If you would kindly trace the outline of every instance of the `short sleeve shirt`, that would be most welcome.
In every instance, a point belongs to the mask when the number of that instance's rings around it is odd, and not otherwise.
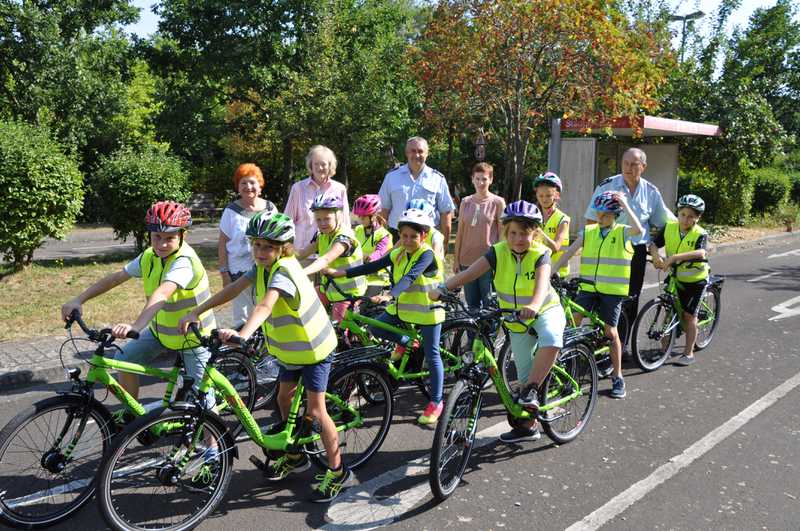
[[[164,274],[163,281],[170,281],[174,283],[181,289],[186,289],[191,284],[194,277],[194,273],[190,257],[182,256],[174,260],[168,271]],[[142,253],[134,259],[127,263],[124,267],[125,272],[132,277],[141,278],[142,274],[140,262]]]
[[[273,276],[267,288],[279,291],[280,296],[294,301],[297,295],[297,289],[290,277],[281,270],[279,268]],[[246,272],[244,276],[254,283],[256,282],[258,268],[255,264],[251,269]],[[269,273],[265,268],[265,274]]]
[[[382,208],[389,210],[388,226],[396,230],[398,221],[408,202],[413,199],[423,199],[434,206],[434,225],[439,226],[440,214],[452,212],[455,208],[445,177],[438,171],[425,165],[417,179],[412,179],[410,169],[406,163],[387,173],[379,192]]]

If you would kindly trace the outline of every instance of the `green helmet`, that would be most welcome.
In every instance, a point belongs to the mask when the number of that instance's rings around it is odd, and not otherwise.
[[[281,213],[275,213],[268,211],[257,213],[250,221],[245,234],[249,237],[270,240],[285,243],[293,240],[295,235],[293,222],[289,217]]]

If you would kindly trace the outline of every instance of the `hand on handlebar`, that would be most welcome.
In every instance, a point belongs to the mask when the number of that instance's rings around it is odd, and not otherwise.
[[[233,344],[237,344],[243,347],[249,347],[248,340],[249,339],[239,335],[239,331],[232,329],[225,328],[221,329],[217,329],[217,333],[219,338],[224,342]]]
[[[112,335],[116,338],[129,338],[136,339],[139,335],[139,331],[133,328],[130,324],[122,323],[118,323],[111,328]]]
[[[442,291],[440,289],[436,288],[428,292],[428,297],[433,301],[438,301],[442,295]]]
[[[377,304],[381,304],[381,303],[390,301],[392,297],[390,295],[386,294],[379,294],[371,297],[369,297],[369,299],[372,303]]]
[[[61,312],[62,320],[66,322],[70,321],[73,312],[77,311],[79,317],[82,313],[82,304],[75,299],[73,299],[63,304],[61,308]]]
[[[345,270],[336,269],[328,267],[326,267],[319,272],[327,277],[334,278],[339,278],[345,276]]]
[[[199,317],[192,311],[181,318],[179,322],[179,329],[181,334],[185,335],[188,333],[190,324],[193,323],[199,323]]]
[[[517,313],[520,320],[527,320],[536,319],[539,313],[532,308],[528,307],[521,307]]]

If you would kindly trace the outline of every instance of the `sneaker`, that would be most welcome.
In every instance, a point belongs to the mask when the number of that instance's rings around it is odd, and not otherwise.
[[[612,377],[612,389],[610,394],[612,398],[622,399],[626,396],[626,392],[624,379],[621,377]]]
[[[684,354],[683,354],[675,360],[674,364],[681,366],[686,366],[691,365],[695,363],[696,359],[694,356],[688,356]]]
[[[540,405],[538,399],[538,385],[526,385],[521,391],[517,403],[527,409],[532,410],[538,410]]]
[[[327,503],[336,498],[344,486],[352,478],[352,473],[348,468],[343,466],[341,471],[338,475],[335,471],[328,469],[324,474],[315,476],[316,480],[321,481],[313,491],[310,501],[317,503]]]
[[[426,425],[435,424],[442,412],[443,408],[443,402],[436,403],[430,402],[423,412],[418,418],[418,423],[422,425]]]
[[[198,461],[199,466],[191,470],[187,469],[192,475],[191,480],[191,484],[195,487],[203,488],[209,486],[213,481],[216,474],[219,469],[219,458],[220,454],[218,448],[214,447],[208,447],[206,448],[198,448],[198,452],[202,452]]]
[[[598,362],[597,366],[598,378],[606,378],[610,376],[613,372],[613,366],[610,360],[606,359]]]
[[[535,441],[541,439],[541,434],[539,430],[535,428],[524,428],[521,427],[517,428],[512,428],[511,430],[500,435],[499,440],[502,442],[507,444],[526,441]]]
[[[310,463],[308,457],[303,453],[301,457],[293,459],[287,455],[283,455],[269,465],[269,471],[265,473],[266,479],[270,481],[279,481],[285,479],[288,475],[301,472],[310,468]]]

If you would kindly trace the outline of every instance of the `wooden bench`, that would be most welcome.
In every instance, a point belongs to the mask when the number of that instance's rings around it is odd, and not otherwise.
[[[191,211],[193,216],[206,217],[213,219],[220,216],[223,210],[223,208],[216,207],[214,195],[210,193],[195,193],[187,200],[186,205]]]

